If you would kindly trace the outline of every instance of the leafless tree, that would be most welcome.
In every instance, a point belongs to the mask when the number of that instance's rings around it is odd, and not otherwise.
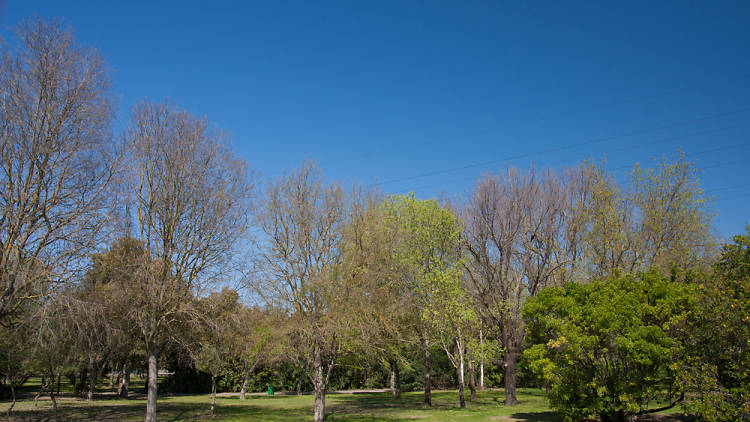
[[[296,352],[304,363],[315,390],[314,418],[316,422],[322,421],[325,416],[325,395],[332,370],[339,352],[342,319],[337,317],[336,303],[346,303],[346,291],[338,289],[338,277],[335,272],[340,253],[339,248],[341,229],[345,216],[345,203],[343,190],[336,186],[325,186],[316,167],[310,163],[305,163],[300,170],[271,183],[267,189],[265,206],[260,217],[260,225],[268,242],[262,254],[262,265],[267,277],[256,284],[257,291],[273,303],[285,310],[290,317],[291,336],[296,339]]]
[[[226,143],[224,134],[212,128],[205,119],[199,119],[170,105],[143,102],[135,106],[127,136],[130,152],[129,191],[137,218],[135,237],[142,242],[149,258],[139,273],[139,280],[127,291],[131,305],[130,318],[140,329],[148,358],[148,393],[146,422],[155,422],[157,391],[157,357],[164,344],[177,335],[180,324],[191,315],[193,299],[202,288],[233,270],[228,266],[239,241],[247,231],[252,189],[246,164],[231,153]]]
[[[505,349],[504,357],[506,400],[507,405],[516,405],[516,362],[524,335],[525,326],[521,316],[521,310],[527,298],[535,295],[541,288],[554,282],[556,273],[566,267],[567,261],[561,253],[564,249],[560,244],[565,227],[566,198],[557,178],[551,173],[538,174],[533,170],[524,174],[510,168],[503,176],[486,175],[478,182],[464,213],[465,234],[470,260],[466,266],[472,289],[480,305],[480,313],[499,330],[502,345]]]
[[[114,103],[110,90],[110,80],[101,57],[97,52],[77,45],[71,32],[55,22],[50,23],[37,19],[21,25],[17,31],[20,43],[17,49],[0,51],[0,185],[0,324],[7,325],[23,301],[47,293],[48,286],[68,280],[90,250],[95,246],[109,208],[109,186],[118,167],[118,157],[111,133]]]

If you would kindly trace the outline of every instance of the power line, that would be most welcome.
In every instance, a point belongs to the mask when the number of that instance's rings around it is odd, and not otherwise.
[[[636,103],[677,93],[699,89],[704,87],[717,85],[726,81],[726,79],[718,79],[701,84],[694,84],[664,91],[654,94],[642,95],[608,103],[592,104],[587,105],[574,110],[558,114],[555,116],[567,116],[574,115],[589,109],[613,106],[624,104]],[[321,165],[335,164],[367,157],[383,153],[390,150],[403,150],[402,147],[387,147],[376,150],[353,155],[347,157],[324,161]],[[414,148],[431,145],[456,138],[453,136],[448,136],[417,143],[411,147]],[[750,76],[750,73],[746,73],[731,81],[733,82],[745,79]],[[535,120],[544,122],[553,116],[546,116],[542,115]]]
[[[750,161],[750,159],[743,159],[739,160],[731,161],[719,163],[713,165],[701,167],[704,169],[707,169],[726,166],[739,164],[744,163]]]
[[[726,112],[680,121],[673,123],[636,130],[617,135],[598,138],[554,148],[526,153],[499,159],[492,160],[475,163],[462,166],[438,170],[430,172],[374,183],[369,186],[378,186],[443,174],[474,168],[481,167],[502,162],[536,155],[553,153],[575,148],[643,134],[653,132],[669,129],[681,126],[724,117],[740,113],[748,110],[750,108],[743,108]]]
[[[716,201],[720,201],[737,199],[741,198],[750,197],[750,193],[746,193],[748,194],[744,194],[728,197],[721,197],[717,199],[716,200]]]
[[[745,183],[747,184],[743,184],[731,186],[707,190],[707,192],[715,192],[727,190],[737,189],[750,186],[750,183]]]
[[[729,126],[705,131],[701,131],[679,136],[664,139],[652,142],[637,144],[614,149],[603,152],[606,154],[622,151],[636,149],[653,145],[710,133],[714,133],[726,130],[750,125],[748,122],[737,125]],[[444,185],[474,180],[479,176],[472,176],[453,180],[441,182],[415,188],[402,190],[399,193],[431,188]],[[750,144],[750,140],[746,142],[718,147],[713,149],[685,154],[691,156],[701,155],[706,153],[735,148]],[[547,164],[547,166],[571,162],[585,159],[588,157],[578,157],[554,161]],[[628,165],[617,167],[609,170],[616,171],[633,166],[629,163]]]
[[[729,145],[691,153],[687,153],[684,155],[692,157],[702,155],[713,152],[730,149],[741,147],[750,144],[750,141],[746,141],[741,143]],[[631,168],[634,164],[629,164],[621,166],[610,169],[612,171],[616,171],[624,169]],[[711,168],[724,165],[720,163],[709,166],[704,166],[700,168],[702,169]],[[733,161],[724,164],[734,164],[739,162],[748,161],[746,160],[742,160],[738,161]]]

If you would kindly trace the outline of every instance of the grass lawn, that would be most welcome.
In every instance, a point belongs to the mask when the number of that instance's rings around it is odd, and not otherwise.
[[[327,421],[406,421],[413,420],[436,421],[555,421],[554,415],[550,410],[541,390],[519,389],[519,406],[507,407],[503,406],[504,394],[502,390],[480,392],[476,402],[467,402],[467,409],[459,409],[456,391],[433,391],[433,406],[426,409],[422,404],[423,392],[405,393],[401,400],[395,400],[387,393],[343,394],[332,394],[327,396]],[[235,397],[217,398],[216,421],[312,421],[313,396],[276,396],[272,397],[264,396],[250,396],[244,402]],[[114,399],[103,399],[88,403],[79,399],[63,399],[58,402],[60,421],[79,421],[83,420],[114,421],[142,420],[145,414],[145,399],[124,400]],[[190,395],[159,398],[157,413],[159,421],[209,420],[210,395]],[[35,408],[32,399],[17,402],[11,421],[53,421],[52,405],[48,400],[40,401]],[[4,401],[0,406],[3,416],[10,404]]]

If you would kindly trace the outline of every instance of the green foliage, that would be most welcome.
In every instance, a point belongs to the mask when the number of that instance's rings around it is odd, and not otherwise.
[[[685,154],[680,150],[677,160],[671,161],[664,158],[653,168],[645,169],[637,165],[633,173],[633,185],[634,191],[631,200],[640,212],[639,237],[650,265],[665,269],[671,264],[683,268],[694,267],[709,250],[713,244],[711,229],[712,214],[708,208],[708,201],[699,183],[700,171],[690,162],[685,159]]]
[[[723,247],[721,258],[715,266],[713,281],[699,284],[700,294],[700,306],[688,322],[689,341],[691,346],[686,352],[686,357],[678,369],[678,381],[681,387],[690,393],[691,399],[683,405],[686,411],[700,415],[707,421],[750,421],[750,226],[746,234],[734,236],[734,242]]]
[[[651,402],[671,402],[679,399],[674,383],[672,364],[680,353],[681,343],[675,340],[695,302],[695,287],[689,284],[670,281],[654,272],[634,277],[626,274],[606,281],[598,281],[587,284],[568,284],[563,288],[551,288],[543,290],[526,304],[523,314],[528,323],[527,330],[528,339],[534,345],[524,352],[524,357],[531,370],[540,377],[549,389],[551,405],[567,422],[600,415],[603,420],[621,420],[627,416],[647,412]]]
[[[384,202],[383,206],[386,224],[393,230],[396,245],[391,252],[394,265],[401,270],[402,281],[420,313],[422,320],[428,323],[436,319],[436,306],[460,320],[467,311],[461,303],[464,297],[461,291],[459,282],[462,272],[459,247],[461,231],[457,216],[433,200],[417,200],[412,193],[408,195],[393,195]]]

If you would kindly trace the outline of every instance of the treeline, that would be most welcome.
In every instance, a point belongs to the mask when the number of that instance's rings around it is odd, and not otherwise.
[[[98,53],[81,47],[61,25],[35,20],[18,28],[19,47],[3,51],[0,66],[1,213],[0,218],[0,388],[15,401],[16,391],[31,375],[42,376],[42,389],[55,401],[56,383],[64,375],[91,401],[98,379],[108,375],[122,397],[128,397],[130,372],[137,370],[147,374],[147,421],[155,421],[158,388],[170,391],[212,391],[212,414],[217,390],[248,391],[272,386],[315,393],[314,420],[324,420],[326,392],[332,388],[389,387],[396,398],[405,389],[423,389],[425,404],[431,405],[431,388],[457,388],[461,408],[485,386],[504,386],[507,406],[516,404],[516,387],[522,383],[546,388],[553,407],[568,421],[591,417],[617,421],[680,404],[708,420],[747,420],[750,410],[748,384],[750,365],[749,237],[740,236],[720,250],[713,234],[709,200],[699,186],[699,172],[682,155],[647,168],[636,166],[628,183],[620,184],[601,166],[588,163],[563,171],[510,169],[481,177],[465,201],[446,203],[327,182],[312,162],[277,179],[260,180],[229,148],[227,134],[172,104],[143,101],[134,107],[124,133],[113,133],[114,103],[107,69]],[[163,385],[156,385],[159,368],[170,371]]]

